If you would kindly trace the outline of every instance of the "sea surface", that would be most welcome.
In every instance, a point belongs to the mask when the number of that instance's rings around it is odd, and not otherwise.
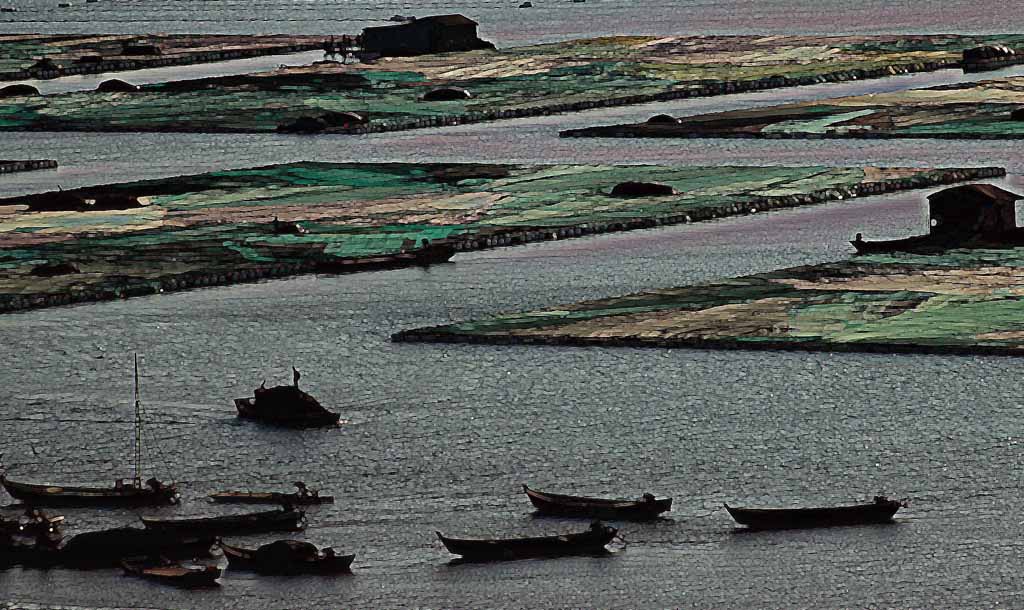
[[[209,505],[204,494],[223,489],[286,489],[298,479],[334,495],[337,503],[309,509],[309,530],[295,537],[356,554],[353,576],[268,578],[227,571],[217,591],[182,591],[122,576],[121,571],[0,571],[0,608],[867,608],[1024,608],[1021,478],[1024,431],[1019,384],[1024,365],[1015,358],[636,349],[603,349],[393,344],[387,338],[397,330],[846,258],[850,236],[893,237],[926,231],[922,192],[909,192],[691,225],[460,254],[449,265],[344,276],[314,276],[0,316],[0,452],[13,477],[56,482],[104,482],[131,472],[132,353],[140,354],[147,473],[182,482],[186,502],[177,510],[66,510],[69,533],[136,522],[139,514],[202,515],[242,510]],[[300,160],[463,161],[724,164],[1003,165],[1012,173],[1001,186],[1024,192],[1024,162],[1013,142],[645,140],[558,139],[558,129],[642,118],[664,111],[682,114],[955,81],[963,76],[945,72],[451,128],[353,137],[236,136],[187,134],[0,134],[0,156],[60,158],[62,169],[0,177],[0,195]],[[460,11],[480,17],[494,38],[511,42],[626,29],[639,32],[1024,31],[1024,16],[1000,3],[679,2],[541,2],[520,11],[511,3],[230,2],[75,2],[65,22],[48,1],[6,0],[20,9],[1,26],[10,31],[313,31],[341,19]],[[433,531],[464,537],[513,536],[583,530],[587,522],[534,517],[520,484],[560,492],[636,498],[645,491],[676,498],[667,519],[648,524],[621,524],[623,536],[607,557],[454,566]],[[738,531],[722,506],[799,506],[867,501],[878,493],[909,500],[894,525],[767,533]],[[293,364],[302,371],[301,385],[346,420],[339,429],[289,432],[237,420],[231,401],[261,384],[290,383]],[[228,538],[253,545],[276,536]]]
[[[521,0],[209,0],[74,0],[68,8],[59,8],[56,0],[3,0],[0,6],[16,8],[16,13],[0,13],[0,32],[109,33],[274,33],[335,34],[356,33],[366,26],[386,24],[391,16],[421,16],[460,13],[479,21],[482,36],[502,46],[562,40],[573,37],[621,34],[667,35],[692,34],[820,34],[913,32],[918,33],[1002,33],[1024,31],[1024,14],[1015,3],[998,0],[904,0],[896,2],[889,0],[686,0],[532,0],[532,8],[519,8]]]

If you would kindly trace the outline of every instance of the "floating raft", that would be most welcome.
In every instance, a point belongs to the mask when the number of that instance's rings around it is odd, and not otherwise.
[[[457,252],[691,222],[999,176],[1006,174],[1002,168],[926,169],[903,168],[602,166],[598,165],[393,164],[297,163],[0,199],[0,209],[13,210],[0,218],[0,312],[155,294],[199,287],[232,284],[305,273],[369,271],[441,263]],[[657,186],[649,196],[643,190],[616,188],[628,184]]]
[[[985,44],[1024,48],[1024,36],[887,35],[883,36],[756,36],[606,37],[498,50],[382,59],[371,64],[330,62],[249,76],[193,81],[201,86],[182,86],[182,82],[148,85],[132,93],[78,92],[57,95],[12,97],[0,106],[0,130],[271,133],[281,130],[308,133],[370,133],[544,115],[607,107],[862,79],[961,67],[963,50]],[[435,100],[429,94],[441,90],[465,91],[459,98]]]
[[[30,171],[44,169],[52,169],[58,167],[57,161],[53,160],[0,160],[0,174]]]
[[[69,35],[8,34],[0,36],[0,81],[35,79],[49,79],[72,75],[91,74],[213,62],[269,55],[293,53],[319,49],[323,45],[324,36],[259,35],[204,35],[162,34],[141,36],[131,35]]]
[[[574,304],[569,306],[450,325],[404,331],[393,336],[393,340],[424,342],[678,348],[798,350],[858,352],[1024,355],[1024,248],[993,250],[953,250],[941,255],[871,255],[844,262],[793,268],[704,285],[670,289]]]
[[[1024,139],[1024,77],[1007,78],[885,93],[830,99],[683,117],[653,118],[644,123],[592,127],[562,131],[560,136],[567,137],[735,138],[797,139],[860,138]]]

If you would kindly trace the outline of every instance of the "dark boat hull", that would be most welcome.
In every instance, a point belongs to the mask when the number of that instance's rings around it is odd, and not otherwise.
[[[232,546],[222,543],[221,546],[230,568],[235,569],[255,571],[261,574],[272,575],[286,575],[307,574],[320,575],[343,574],[351,573],[351,565],[354,560],[355,554],[330,557],[322,556],[314,561],[272,562],[261,561],[256,558],[256,550]]]
[[[617,533],[615,528],[601,526],[599,529],[565,535],[529,538],[484,540],[448,538],[436,531],[437,535],[448,551],[469,561],[492,561],[579,555],[598,555],[607,553],[606,545],[610,543]]]
[[[641,521],[654,519],[671,508],[672,498],[650,501],[608,500],[546,493],[533,490],[524,485],[524,491],[540,514],[580,518]]]
[[[177,493],[173,486],[168,486],[160,490],[154,490],[150,488],[128,487],[120,488],[74,487],[32,484],[11,481],[0,475],[0,483],[11,496],[27,504],[34,506],[59,507],[92,506],[124,506],[169,505],[177,502]]]
[[[340,414],[325,411],[317,414],[304,414],[297,416],[286,412],[278,413],[272,413],[259,410],[255,407],[253,399],[247,398],[237,398],[235,402],[239,417],[255,420],[270,424],[293,428],[306,428],[327,427],[337,425],[340,419]]]
[[[790,509],[750,509],[736,508],[725,505],[727,510],[736,522],[752,529],[788,529],[890,523],[902,504],[895,499],[867,504],[837,507]]]
[[[135,528],[119,528],[79,534],[67,541],[60,553],[60,562],[71,566],[90,567],[112,567],[118,565],[119,561],[127,557],[148,556],[162,556],[174,559],[181,559],[210,556],[210,551],[216,540],[214,536],[186,535],[171,534]]]
[[[188,519],[165,519],[142,517],[142,522],[147,529],[155,531],[198,535],[196,534],[218,535],[232,533],[251,533],[275,531],[301,531],[304,527],[304,512],[289,510],[278,510],[250,514]]]
[[[319,496],[307,495],[303,496],[296,493],[285,493],[269,492],[265,493],[253,492],[221,492],[209,496],[213,502],[220,503],[261,504],[273,504],[282,505],[289,504],[294,506],[323,504],[335,502],[333,496]]]
[[[121,564],[126,574],[144,578],[164,584],[187,588],[199,588],[219,586],[218,580],[222,574],[222,569],[211,566],[203,568],[186,568],[179,566],[150,566],[130,561],[122,561]]]
[[[1024,228],[1017,229],[996,233],[956,239],[952,238],[932,235],[922,235],[896,240],[876,241],[854,240],[850,241],[859,254],[873,254],[897,252],[916,253],[939,253],[952,249],[1003,249],[1024,246]]]
[[[343,259],[324,258],[318,262],[317,272],[328,274],[338,274],[404,268],[416,266],[423,267],[449,262],[454,255],[456,251],[452,246],[445,244],[428,245],[428,247],[402,253],[372,257]]]

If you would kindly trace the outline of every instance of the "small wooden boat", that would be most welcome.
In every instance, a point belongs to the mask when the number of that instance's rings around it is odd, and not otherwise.
[[[439,532],[435,533],[449,552],[471,561],[511,560],[529,558],[603,554],[607,552],[606,546],[618,533],[617,529],[594,521],[589,529],[583,532],[541,537],[510,539],[460,539],[446,537]]]
[[[141,438],[143,427],[142,412],[139,389],[138,360],[135,356],[135,427],[134,450],[135,454],[133,478],[131,480],[119,479],[110,487],[93,487],[27,483],[13,481],[7,478],[7,473],[0,474],[0,483],[12,497],[32,506],[134,506],[176,504],[181,499],[174,484],[163,484],[155,478],[150,478],[143,485],[141,472],[143,455]]]
[[[177,559],[187,559],[211,556],[211,549],[217,540],[212,535],[195,535],[188,533],[168,533],[137,528],[123,527],[113,529],[82,533],[74,536],[66,542],[60,552],[60,560],[65,564],[84,567],[115,567],[123,558],[143,556],[159,556]]]
[[[12,497],[32,506],[134,506],[176,504],[179,500],[179,495],[174,485],[165,485],[153,478],[149,479],[144,487],[137,481],[118,480],[113,487],[84,487],[26,483],[13,481],[0,474],[0,483]]]
[[[343,273],[404,268],[415,266],[422,267],[428,267],[449,262],[456,252],[455,245],[444,240],[436,240],[431,243],[424,239],[424,245],[405,247],[397,253],[376,256],[352,258],[341,258],[330,256],[324,256],[318,262],[317,271],[324,274]]]
[[[284,385],[268,388],[261,386],[255,389],[253,398],[238,398],[234,401],[239,417],[253,419],[275,425],[296,428],[308,428],[334,426],[338,424],[341,415],[327,410],[314,398],[298,388],[299,372],[293,369],[294,379],[293,385],[289,386]]]
[[[549,493],[533,490],[524,484],[522,488],[539,513],[560,516],[626,520],[650,520],[671,509],[672,498],[658,500],[652,494],[644,494],[643,499],[636,501],[593,498]]]
[[[210,499],[217,503],[271,504],[299,506],[297,505],[311,505],[334,502],[333,496],[321,496],[318,490],[307,488],[303,482],[294,482],[299,491],[293,493],[226,491],[210,494]]]
[[[154,562],[144,558],[142,559],[134,558],[122,560],[121,564],[126,574],[145,578],[166,584],[188,588],[193,588],[219,586],[218,580],[222,574],[222,570],[215,566],[188,567],[170,562]]]
[[[285,508],[255,513],[210,517],[167,519],[152,517],[140,517],[144,525],[149,530],[165,532],[177,532],[194,535],[205,534],[219,535],[229,533],[249,533],[273,531],[299,531],[305,528],[304,512]]]
[[[253,570],[263,574],[321,574],[325,575],[349,573],[355,555],[336,555],[333,549],[329,547],[321,550],[309,543],[291,540],[281,540],[253,549],[237,547],[221,542],[221,547],[230,567],[236,569]]]
[[[736,508],[725,505],[726,509],[736,522],[754,529],[781,529],[821,527],[866,524],[889,523],[899,508],[906,506],[905,502],[889,499],[884,496],[876,496],[872,503],[848,506],[817,508],[773,509],[752,509]]]
[[[16,535],[35,538],[40,536],[51,537],[60,535],[60,528],[65,519],[64,515],[49,517],[37,509],[31,509],[23,518],[15,520],[7,520],[0,517],[0,533],[6,533],[10,535]]]

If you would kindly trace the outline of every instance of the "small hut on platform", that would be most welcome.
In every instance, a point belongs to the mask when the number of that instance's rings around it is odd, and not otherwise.
[[[678,193],[672,186],[659,183],[628,181],[617,184],[611,191],[611,195],[617,197],[668,196],[675,195]]]
[[[39,91],[36,87],[26,84],[15,84],[0,88],[0,98],[24,96],[32,96],[39,95]]]
[[[928,197],[931,222],[930,235],[939,238],[959,239],[992,237],[1016,229],[1015,202],[1024,197],[990,184],[969,184],[943,190]]]
[[[456,87],[443,87],[429,91],[422,97],[422,101],[453,101],[464,100],[472,98],[472,94],[467,89]]]
[[[411,56],[436,53],[495,49],[494,45],[479,38],[477,34],[478,23],[462,15],[454,14],[426,17],[398,25],[364,28],[362,35],[362,47],[364,52],[384,56]]]
[[[116,92],[136,92],[140,90],[139,86],[130,84],[120,79],[110,79],[105,81],[104,81],[97,87],[96,91],[109,93]]]

